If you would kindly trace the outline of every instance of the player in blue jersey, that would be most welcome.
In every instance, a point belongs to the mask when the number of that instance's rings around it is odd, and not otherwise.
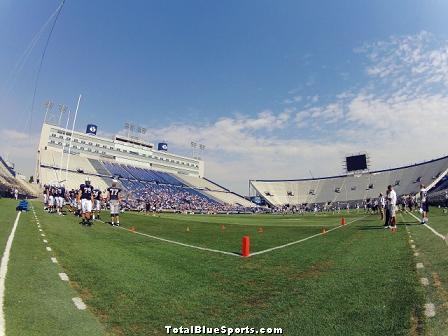
[[[111,218],[111,225],[114,226],[119,226],[120,224],[119,220],[120,204],[120,199],[121,201],[120,194],[121,190],[118,186],[117,188],[118,181],[113,179],[111,187],[107,189],[108,193],[107,199],[109,202]]]
[[[99,189],[95,188],[93,191],[94,202],[93,213],[93,219],[99,219],[100,217],[101,205],[102,193]]]
[[[85,184],[81,184],[79,189],[78,196],[78,203],[81,203],[82,220],[82,224],[85,225],[91,226],[91,215],[93,203],[94,202],[93,191],[94,188],[92,187],[89,179],[86,179]]]
[[[63,215],[62,210],[65,204],[65,189],[64,184],[59,184],[56,188],[56,192],[55,201],[57,213],[60,215]]]

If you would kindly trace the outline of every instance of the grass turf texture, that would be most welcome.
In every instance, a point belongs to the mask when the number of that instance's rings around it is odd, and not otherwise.
[[[77,218],[44,214],[39,207],[38,215],[57,257],[85,301],[110,333],[121,335],[165,334],[164,325],[183,325],[281,327],[286,335],[412,335],[422,315],[423,293],[416,276],[415,261],[410,248],[406,231],[402,229],[395,234],[379,228],[377,217],[371,216],[343,228],[294,246],[249,258],[237,258],[165,243],[108,226],[98,222],[91,228],[81,227]],[[300,239],[319,232],[322,227],[330,228],[339,225],[340,216],[202,216],[164,215],[156,217],[128,213],[120,219],[128,227],[133,226],[139,231],[183,242],[226,251],[239,251],[242,235],[250,234],[253,250],[260,250]],[[359,214],[350,214],[348,221],[363,216]],[[258,227],[264,227],[264,233],[257,233]],[[225,224],[225,230],[221,232],[221,224]]]
[[[403,214],[401,218],[409,224],[408,228],[414,245],[416,245],[416,251],[419,255],[415,257],[415,262],[420,262],[424,264],[424,268],[417,271],[419,278],[426,277],[429,281],[429,286],[425,287],[425,302],[431,302],[435,304],[436,308],[436,317],[427,320],[426,329],[428,335],[446,335],[448,328],[448,251],[447,242],[441,239],[425,227],[421,225],[417,225],[417,220],[408,214]],[[431,207],[429,225],[445,236],[448,234],[448,214],[444,214],[441,209]],[[415,216],[420,217],[419,212],[414,212]]]
[[[60,266],[52,263],[50,259],[51,254],[46,250],[31,211],[21,215],[12,246],[5,286],[5,308],[6,332],[7,336],[62,335],[72,336],[93,335],[104,335],[104,328],[93,315],[87,311],[80,311],[76,309],[71,299],[79,294],[59,278],[57,273],[62,272]],[[16,215],[15,208],[18,202],[10,200],[0,199],[0,229],[1,253],[3,253],[7,238],[11,231]]]

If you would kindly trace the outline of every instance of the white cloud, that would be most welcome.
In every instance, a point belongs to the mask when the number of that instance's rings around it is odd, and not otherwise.
[[[448,44],[443,41],[437,41],[430,33],[422,32],[413,36],[392,37],[388,40],[367,44],[356,51],[366,54],[368,61],[365,70],[369,78],[360,89],[343,91],[328,102],[319,104],[320,95],[306,96],[307,103],[300,111],[289,110],[285,116],[277,115],[269,111],[261,113],[255,118],[244,116],[221,119],[214,123],[200,126],[176,125],[158,131],[181,148],[185,147],[186,139],[197,136],[207,145],[208,151],[206,158],[207,175],[242,192],[241,186],[246,186],[248,178],[293,178],[306,177],[310,168],[315,175],[337,174],[341,172],[338,164],[346,154],[364,150],[371,154],[374,168],[385,168],[433,158],[446,154],[445,140],[448,128],[445,120],[448,116],[448,96],[445,92],[448,81]],[[300,133],[294,133],[289,125],[293,125],[301,131],[310,129],[316,136],[310,139]],[[293,96],[284,102],[294,103]],[[282,130],[288,130],[288,137],[282,134]],[[289,123],[291,113],[295,113],[292,119],[293,123]]]

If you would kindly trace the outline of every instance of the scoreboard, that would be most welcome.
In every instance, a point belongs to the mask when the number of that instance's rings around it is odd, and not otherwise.
[[[347,172],[364,170],[368,169],[367,158],[366,154],[362,154],[358,155],[346,156],[346,168]]]

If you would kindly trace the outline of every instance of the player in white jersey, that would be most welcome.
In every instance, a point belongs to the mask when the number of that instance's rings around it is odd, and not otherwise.
[[[422,216],[421,223],[422,224],[424,224],[428,222],[429,205],[428,203],[427,194],[427,190],[425,187],[425,185],[421,184],[420,187],[420,207]]]
[[[114,180],[112,181],[112,185],[111,187],[107,189],[108,193],[107,199],[109,203],[110,208],[111,220],[111,225],[114,226],[119,226],[120,224],[119,218],[120,208],[120,203],[121,199],[120,195],[121,189],[117,187],[118,180]]]
[[[395,191],[391,185],[389,185],[388,188],[388,192],[389,208],[390,214],[389,227],[394,230],[396,230],[396,212],[397,196]]]

